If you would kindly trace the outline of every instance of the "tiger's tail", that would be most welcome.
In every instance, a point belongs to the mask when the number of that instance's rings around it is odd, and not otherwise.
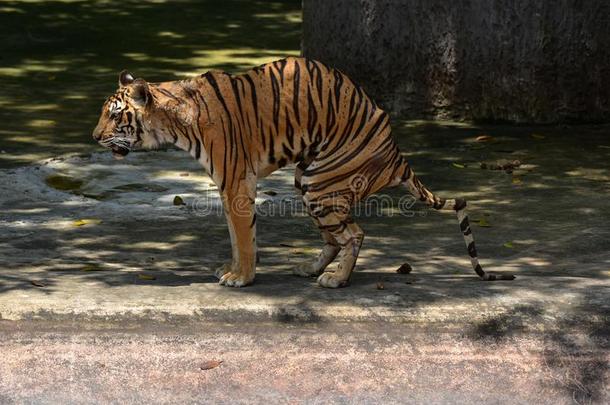
[[[513,280],[515,277],[509,274],[502,274],[485,272],[479,262],[476,248],[466,209],[467,204],[465,199],[444,199],[437,196],[425,187],[420,181],[407,163],[400,183],[406,185],[412,195],[437,210],[452,210],[456,212],[459,224],[468,252],[473,269],[481,279],[486,281],[503,280]]]

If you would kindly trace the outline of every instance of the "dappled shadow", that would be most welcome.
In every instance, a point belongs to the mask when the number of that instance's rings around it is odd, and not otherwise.
[[[12,166],[67,152],[90,152],[96,147],[90,136],[104,99],[115,91],[118,72],[122,69],[130,69],[139,77],[152,81],[174,80],[214,69],[238,71],[284,56],[298,54],[300,41],[300,1],[245,1],[241,0],[171,1],[91,1],[70,2],[48,1],[3,1],[0,10],[0,34],[3,39],[0,45],[0,119],[3,123],[0,129],[0,167]]]
[[[542,384],[548,390],[548,383],[553,388],[561,390],[576,403],[599,403],[606,396],[606,385],[610,364],[605,354],[609,347],[610,326],[606,321],[609,315],[608,311],[595,306],[584,308],[573,307],[572,312],[578,312],[576,316],[567,313],[553,324],[542,329],[535,326],[543,324],[548,310],[541,305],[527,303],[507,310],[504,314],[473,325],[467,333],[473,339],[483,341],[491,341],[495,343],[499,341],[511,342],[528,331],[537,329],[541,331],[543,344],[542,353],[542,363],[545,380]],[[593,294],[598,287],[594,287],[588,292]]]
[[[605,145],[603,127],[574,127],[556,131],[549,127],[472,126],[467,124],[395,121],[394,136],[423,182],[440,195],[466,197],[470,202],[470,213],[483,265],[489,269],[539,277],[598,277],[605,273],[599,265],[610,246],[609,230],[599,226],[608,220],[603,191],[608,189],[607,160],[610,154],[610,145]],[[202,217],[196,208],[196,196],[207,195],[217,198],[215,188],[205,181],[196,164],[185,155],[179,161],[157,151],[154,171],[133,164],[112,162],[110,158],[84,164],[66,165],[66,170],[82,180],[94,170],[95,183],[107,188],[94,190],[86,188],[72,194],[87,199],[67,201],[65,192],[40,196],[31,201],[27,198],[8,199],[3,202],[3,210],[15,223],[25,218],[31,222],[3,241],[9,250],[39,250],[58,263],[48,262],[47,270],[60,272],[71,250],[89,252],[85,261],[79,253],[77,263],[104,263],[111,270],[129,261],[134,269],[211,271],[211,267],[228,259],[230,248],[224,218]],[[417,204],[408,216],[362,216],[357,218],[367,235],[357,270],[372,271],[380,267],[396,267],[408,260],[417,271],[437,276],[472,274],[454,216],[435,212]],[[263,260],[258,268],[288,272],[297,261],[314,256],[319,245],[317,233],[309,220],[303,216],[287,218],[259,218],[259,244]],[[56,209],[53,219],[68,221],[65,215],[86,215],[87,208],[103,207],[102,202],[127,204],[138,218],[113,221],[111,211],[99,211],[109,216],[101,225],[91,228],[57,227],[49,224],[49,207],[39,207],[38,198],[54,202]],[[519,174],[479,169],[479,162],[508,157],[530,165],[533,169]],[[259,189],[271,189],[292,195],[292,172],[288,169],[280,174],[267,179]],[[162,211],[153,219],[147,219],[144,206],[170,206],[175,193],[180,193],[189,206]],[[406,193],[402,188],[385,191],[395,202]],[[36,287],[28,283],[5,283],[4,289]],[[70,214],[70,206],[84,203],[81,214]],[[108,285],[129,284],[131,277],[115,279]],[[158,193],[130,193],[137,185]],[[492,136],[492,140],[477,142],[476,137],[484,134]],[[577,131],[587,135],[574,137],[561,131]],[[22,265],[28,266],[33,262],[26,258]],[[517,185],[512,181],[516,176],[521,180]],[[358,272],[352,282],[357,283],[360,276]],[[487,226],[477,225],[482,218]]]
[[[0,298],[26,299],[59,298],[76,307],[95,296],[94,305],[112,305],[115,299],[127,306],[157,308],[180,302],[197,317],[197,310],[221,302],[209,311],[223,311],[238,322],[254,316],[240,307],[262,308],[264,318],[287,324],[319,323],[329,319],[353,320],[357,316],[419,324],[447,323],[461,325],[469,338],[476,341],[517,339],[530,331],[539,332],[550,348],[543,353],[550,378],[565,389],[567,395],[583,401],[601,398],[607,360],[591,356],[607,348],[609,239],[607,201],[609,152],[603,132],[596,128],[575,127],[568,130],[587,134],[576,138],[550,128],[471,126],[465,124],[394,122],[394,136],[424,183],[440,195],[467,197],[480,257],[487,270],[515,273],[516,281],[492,283],[479,281],[473,273],[454,216],[416,205],[410,216],[361,216],[356,219],[367,234],[350,288],[329,290],[318,287],[314,280],[291,276],[291,268],[301,261],[314,259],[321,242],[310,220],[304,216],[260,217],[257,221],[257,235],[261,256],[255,285],[240,290],[218,286],[212,274],[216,265],[228,260],[231,247],[224,217],[199,213],[193,196],[216,193],[189,157],[172,152],[136,153],[120,162],[96,156],[40,166],[4,172],[1,207],[4,228],[0,236]],[[532,166],[532,170],[520,174],[480,169],[477,162],[508,157]],[[85,183],[76,191],[57,191],[43,184],[45,176],[55,171],[76,175]],[[261,182],[260,189],[277,191],[276,199],[292,193],[292,170],[288,168]],[[100,218],[101,223],[76,227],[72,222],[80,218]],[[404,261],[412,264],[413,272],[405,276],[394,272]],[[106,189],[116,191],[101,200],[84,195]],[[577,331],[588,339],[585,344],[566,336],[566,331]],[[176,193],[184,196],[187,206],[173,206],[171,201]],[[94,190],[88,175],[105,171]],[[393,188],[386,193],[395,201],[407,191]],[[477,143],[476,136],[490,135],[493,139]]]

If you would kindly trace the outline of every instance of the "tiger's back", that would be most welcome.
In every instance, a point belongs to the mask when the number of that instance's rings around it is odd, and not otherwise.
[[[360,174],[372,180],[373,173],[391,174],[383,170],[386,166],[393,167],[392,172],[398,170],[401,162],[400,154],[390,135],[388,115],[376,106],[363,90],[342,73],[319,62],[302,58],[288,58],[261,66],[239,75],[229,75],[223,72],[209,72],[201,76],[202,92],[214,95],[213,100],[208,99],[208,109],[210,103],[217,103],[214,109],[217,115],[225,117],[219,124],[218,132],[225,135],[224,144],[238,147],[228,157],[232,163],[241,162],[236,171],[254,171],[258,177],[263,177],[286,164],[297,162],[306,170],[306,182],[314,170],[318,175],[318,182],[309,185],[312,190],[320,187],[317,183],[336,177],[339,168],[351,167],[350,175]],[[374,192],[387,182],[387,176],[381,176],[366,192]]]

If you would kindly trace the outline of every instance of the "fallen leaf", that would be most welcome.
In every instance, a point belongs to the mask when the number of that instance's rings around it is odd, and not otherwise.
[[[547,138],[543,135],[534,133],[530,135],[533,138],[539,140],[541,140]]]
[[[515,247],[513,246],[512,242],[507,242],[503,244],[504,247],[512,249],[513,248]]]
[[[480,227],[491,227],[491,224],[484,218],[480,219],[473,220],[474,224],[475,223]]]
[[[143,274],[138,274],[138,278],[142,280],[154,280],[157,278],[151,275]]]
[[[43,288],[41,287],[46,287],[46,284],[40,281],[37,281],[33,280],[29,282],[34,286],[39,287]]]
[[[512,180],[512,184],[517,185],[522,184],[522,180],[518,177],[513,177]]]
[[[76,220],[72,223],[74,227],[78,227],[86,225],[94,225],[102,223],[101,219],[90,218],[88,219],[80,219]]]
[[[173,200],[173,205],[176,206],[186,205],[183,199],[179,196],[175,196]]]
[[[402,274],[409,274],[412,270],[412,268],[409,263],[403,263],[396,271],[397,273]]]
[[[200,369],[203,370],[209,370],[217,367],[221,365],[224,362],[221,360],[209,360],[211,361],[206,361],[200,365]]]
[[[461,169],[464,169],[466,166],[462,164],[457,163],[453,162],[455,163],[452,163],[453,167]]]
[[[489,135],[480,135],[482,136],[478,136],[476,139],[477,142],[484,142],[489,141],[493,139],[493,137]]]
[[[183,177],[187,177],[191,174],[190,173],[184,172],[182,173],[180,173],[179,176]]]
[[[383,283],[382,282],[378,282],[376,286],[377,290],[384,290],[385,288]]]

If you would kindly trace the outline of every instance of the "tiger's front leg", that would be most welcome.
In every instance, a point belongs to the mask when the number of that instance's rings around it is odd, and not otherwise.
[[[242,287],[250,284],[254,281],[256,260],[256,234],[255,230],[256,224],[255,206],[256,180],[242,180],[234,192],[227,192],[222,194],[224,209],[231,236],[232,252],[233,256],[231,265],[226,267],[227,272],[220,276],[219,284],[234,287]]]

